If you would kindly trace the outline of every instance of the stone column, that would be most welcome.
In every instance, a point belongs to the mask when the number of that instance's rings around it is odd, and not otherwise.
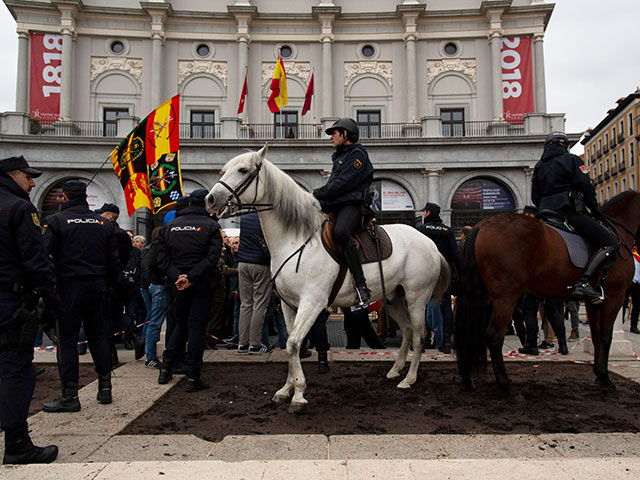
[[[74,43],[73,36],[74,32],[73,28],[63,26],[61,29],[62,37],[62,68],[61,81],[60,104],[60,116],[61,120],[72,120],[73,75],[74,77],[73,67],[74,63],[73,59],[74,51],[73,47]]]
[[[532,188],[532,183],[533,168],[529,167],[524,167],[525,183],[526,194],[525,201],[525,205],[528,205],[532,204],[531,196]]]
[[[332,33],[332,17],[324,17],[322,20],[322,32],[321,36],[322,48],[322,118],[333,117],[333,111],[332,106],[333,102],[333,97],[332,78],[333,74],[332,69],[332,44],[334,37]]]
[[[486,12],[486,17],[489,23],[489,27],[488,36],[489,40],[491,61],[492,107],[493,119],[497,121],[503,119],[502,79],[501,56],[502,24],[501,16],[502,14],[502,8],[491,9]]]
[[[416,58],[416,34],[405,34],[406,58],[407,91],[407,122],[417,122],[417,89]]]
[[[442,207],[441,203],[440,194],[440,186],[441,180],[444,170],[442,169],[425,169],[421,171],[423,175],[427,180],[427,189],[426,196],[427,202],[432,202],[437,204]],[[416,207],[421,208],[425,205],[419,205]]]
[[[535,111],[538,113],[546,113],[546,93],[545,82],[544,59],[543,46],[544,42],[544,38],[543,34],[535,34],[533,40],[533,47],[535,75],[534,77],[535,85]]]
[[[28,101],[29,97],[29,93],[28,89],[29,85],[29,67],[30,63],[29,46],[29,32],[25,29],[18,29],[18,57],[17,70],[16,93],[16,112],[28,113],[29,109],[29,105]]]
[[[247,82],[249,81],[248,76],[248,68],[249,62],[248,57],[250,40],[249,27],[250,15],[236,15],[237,24],[238,58],[238,80],[235,85],[238,85],[238,93],[237,97],[239,101],[246,74],[247,76]],[[240,116],[243,122],[246,123],[249,115],[249,111],[248,92],[245,100],[244,109]],[[238,105],[233,102],[230,103],[235,107]],[[232,113],[237,114],[237,109]]]
[[[143,8],[149,16],[151,20],[151,26],[150,37],[152,41],[151,71],[150,106],[151,109],[158,107],[162,102],[166,100],[164,89],[164,61],[165,23],[168,17],[172,12],[172,8],[170,4],[161,0],[154,2],[141,2]]]

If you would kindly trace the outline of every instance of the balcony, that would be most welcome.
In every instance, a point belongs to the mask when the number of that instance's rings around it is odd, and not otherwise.
[[[89,121],[75,121],[71,122],[63,121],[50,121],[31,119],[29,121],[29,134],[34,135],[76,137],[117,137],[117,129],[116,124],[111,122]]]
[[[599,184],[603,183],[603,175],[601,174],[600,173],[597,177],[597,183]]]
[[[610,146],[612,150],[617,144],[617,142],[615,138],[615,137],[610,140]]]
[[[603,154],[601,149],[599,147],[597,150],[597,157],[598,159],[602,157]]]
[[[610,172],[608,168],[604,173],[604,179],[605,181],[610,179],[610,176],[611,178]]]
[[[611,170],[611,174],[612,176],[616,176],[618,173],[618,166],[616,165],[614,166],[613,166]]]
[[[619,169],[620,174],[626,170],[626,165],[624,161],[622,162],[620,162]]]
[[[606,154],[609,152],[609,148],[608,144],[604,143],[606,144],[603,147],[603,153]]]
[[[220,138],[221,125],[220,123],[208,124],[202,124],[180,123],[179,125],[180,139],[209,139]]]
[[[622,143],[624,141],[625,135],[624,137],[624,132],[620,132],[617,139],[619,143]]]

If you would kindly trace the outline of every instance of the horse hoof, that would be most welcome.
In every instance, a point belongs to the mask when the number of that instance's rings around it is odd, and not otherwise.
[[[288,397],[275,394],[272,398],[272,402],[276,404],[277,405],[281,405],[287,402],[289,399]]]
[[[306,413],[307,405],[306,403],[291,403],[289,407],[288,412],[292,414],[298,415]]]
[[[397,385],[397,388],[402,389],[409,389],[411,386],[412,382],[409,382],[405,379]]]
[[[399,372],[394,370],[390,370],[386,375],[387,380],[388,379],[392,379],[396,378],[400,376]]]

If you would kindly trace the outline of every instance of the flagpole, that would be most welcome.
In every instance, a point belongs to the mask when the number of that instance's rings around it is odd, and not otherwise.
[[[248,85],[247,87],[247,93],[245,97],[244,98],[244,103],[246,108],[243,109],[241,123],[247,124],[248,116],[248,106],[246,106],[248,94]],[[245,81],[247,81],[248,77],[248,65],[246,65],[245,68]],[[243,82],[243,86],[244,88],[244,84]]]
[[[316,111],[315,98],[315,94],[312,95],[313,111],[314,111],[313,118],[313,122],[315,126],[317,120]],[[315,68],[314,66],[312,69],[312,77],[310,78],[314,78]],[[315,89],[315,84],[314,86],[314,91]]]

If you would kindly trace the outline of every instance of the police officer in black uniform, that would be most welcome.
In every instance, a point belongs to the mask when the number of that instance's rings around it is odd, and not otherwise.
[[[48,218],[45,234],[47,249],[53,260],[61,298],[58,332],[58,366],[62,387],[62,397],[42,405],[45,412],[78,412],[81,407],[78,397],[78,380],[79,376],[77,344],[80,328],[83,324],[99,382],[97,398],[101,404],[112,403],[111,386],[111,358],[107,341],[103,305],[105,290],[114,284],[116,279],[118,260],[113,227],[110,222],[90,210],[86,200],[86,184],[76,180],[70,180],[62,184],[64,202],[61,211]]]
[[[32,366],[34,341],[38,325],[35,307],[38,294],[53,312],[57,311],[59,300],[56,294],[53,274],[47,255],[36,208],[30,201],[29,194],[35,184],[32,178],[38,178],[43,172],[30,168],[23,156],[0,159],[0,265],[0,366],[0,426],[5,433],[5,447],[3,464],[51,463],[57,457],[58,447],[53,445],[42,448],[33,445],[28,432],[27,416],[35,385],[35,374]]]
[[[431,239],[435,243],[438,250],[449,264],[460,270],[462,261],[459,248],[458,248],[453,231],[450,227],[444,224],[440,217],[440,206],[432,202],[427,202],[423,210],[424,223],[416,228],[422,233]],[[441,310],[443,322],[443,340],[439,350],[444,353],[451,353],[451,338],[453,330],[453,314],[451,304],[451,294],[449,288],[443,295],[439,306]]]
[[[619,243],[612,235],[585,210],[585,206],[593,213],[597,212],[597,202],[594,188],[589,178],[588,171],[581,159],[567,151],[569,143],[567,136],[561,132],[552,132],[547,136],[542,156],[535,167],[532,179],[532,200],[539,210],[548,209],[556,211],[565,217],[570,225],[597,249],[589,259],[581,276],[573,286],[571,293],[574,298],[599,303],[603,298],[602,293],[595,290],[589,283],[593,274],[604,268],[610,268],[615,261]]]
[[[324,213],[335,213],[337,217],[334,235],[337,242],[340,246],[347,262],[348,267],[353,277],[356,291],[354,305],[362,306],[370,300],[370,291],[367,287],[356,243],[351,234],[362,225],[363,209],[369,207],[365,205],[369,188],[373,180],[374,168],[370,161],[367,151],[363,145],[359,143],[359,129],[357,123],[352,118],[341,118],[326,130],[326,134],[331,136],[332,143],[336,150],[332,157],[333,167],[327,183],[322,187],[313,190],[313,194],[319,201]]]
[[[126,330],[129,326],[128,322],[123,313],[127,300],[127,293],[129,286],[125,273],[132,249],[133,249],[132,240],[128,233],[120,227],[117,221],[120,211],[117,205],[109,203],[104,203],[101,207],[94,212],[110,221],[114,229],[115,238],[118,255],[118,274],[116,283],[107,291],[106,296],[107,339],[109,346],[113,365],[119,364],[116,346],[115,333]]]
[[[176,323],[174,330],[168,339],[158,380],[158,384],[166,384],[172,377],[172,371],[187,342],[187,392],[196,392],[210,387],[200,378],[206,337],[206,327],[212,300],[210,285],[211,275],[216,271],[218,260],[222,251],[222,239],[219,224],[210,217],[204,207],[205,198],[208,192],[202,188],[192,192],[190,196],[190,206],[181,211],[181,215],[163,227],[158,237],[158,265],[166,275],[171,287],[174,291],[174,311]]]

